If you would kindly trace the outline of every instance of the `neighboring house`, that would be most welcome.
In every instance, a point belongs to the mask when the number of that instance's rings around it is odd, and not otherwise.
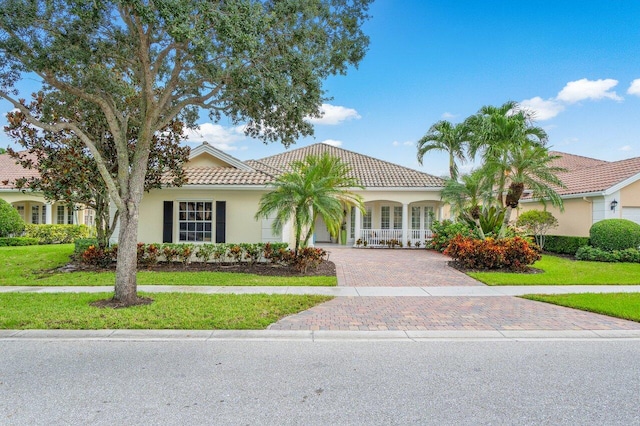
[[[555,164],[568,170],[558,175],[566,187],[556,189],[564,201],[564,213],[548,204],[547,208],[558,220],[559,226],[550,232],[556,235],[579,236],[589,236],[589,230],[593,223],[604,219],[617,218],[629,219],[640,224],[640,157],[611,162],[559,152],[553,152],[549,154],[562,156]],[[534,209],[543,209],[542,203],[525,196],[521,201],[518,214],[524,211]]]
[[[422,243],[431,236],[431,222],[442,217],[443,204],[440,200],[440,192],[444,183],[440,178],[388,162],[339,148],[320,143],[257,160],[241,161],[205,143],[192,150],[190,160],[185,166],[188,183],[180,188],[170,187],[150,191],[144,195],[140,208],[139,241],[144,242],[263,242],[276,241],[293,242],[291,226],[285,227],[281,235],[274,235],[271,228],[272,220],[255,220],[261,196],[272,189],[267,185],[278,176],[288,171],[290,162],[303,159],[309,155],[320,155],[327,153],[340,159],[351,167],[352,175],[360,181],[364,189],[353,188],[365,200],[366,212],[365,216],[355,209],[345,212],[345,228],[347,232],[347,244],[353,245],[359,239],[375,246],[383,240],[396,239],[406,245],[408,241]],[[322,220],[318,219],[315,232],[315,242],[335,242]]]
[[[23,177],[27,178],[40,176],[36,169],[25,169],[6,153],[0,155],[0,198],[12,204],[18,211],[26,223],[33,224],[86,224],[92,226],[94,222],[94,212],[90,209],[73,209],[62,203],[46,201],[42,193],[18,190],[14,184],[16,179]],[[36,157],[32,156],[31,160],[36,161]]]

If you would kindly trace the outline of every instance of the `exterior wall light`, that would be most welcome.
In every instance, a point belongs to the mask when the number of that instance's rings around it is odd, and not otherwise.
[[[618,204],[618,202],[614,199],[615,200],[611,201],[610,206],[611,211],[615,211],[616,208]]]

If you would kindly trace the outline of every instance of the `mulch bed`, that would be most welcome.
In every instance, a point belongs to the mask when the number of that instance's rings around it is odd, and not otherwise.
[[[330,261],[324,261],[315,269],[309,268],[306,274],[302,274],[292,267],[288,267],[280,265],[266,264],[261,263],[250,265],[244,263],[240,264],[206,263],[195,262],[185,265],[178,263],[170,263],[162,262],[150,267],[139,266],[138,271],[173,272],[197,272],[202,271],[244,273],[267,276],[336,276],[336,271],[335,264]],[[57,271],[71,272],[80,271],[93,271],[98,272],[111,271],[115,271],[115,264],[109,268],[101,268],[89,265],[78,263],[70,263]]]
[[[464,273],[477,272],[503,272],[521,274],[533,274],[544,273],[544,271],[540,269],[529,267],[524,271],[512,271],[505,269],[493,269],[471,268],[467,268],[462,265],[458,262],[454,261],[448,261],[448,266],[453,268]]]

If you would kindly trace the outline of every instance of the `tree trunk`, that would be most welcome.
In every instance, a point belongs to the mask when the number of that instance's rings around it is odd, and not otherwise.
[[[509,205],[507,205],[504,216],[502,225],[499,232],[498,238],[503,238],[505,237],[509,222],[512,212],[513,208]]]
[[[114,299],[120,302],[124,305],[133,305],[138,301],[136,276],[137,268],[137,243],[138,223],[139,219],[138,212],[138,206],[133,203],[127,203],[127,211],[120,214],[120,224],[118,246],[116,273],[115,294]]]

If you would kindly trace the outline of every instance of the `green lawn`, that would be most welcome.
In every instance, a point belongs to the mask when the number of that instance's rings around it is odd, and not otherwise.
[[[240,295],[207,295],[178,293],[140,294],[154,299],[153,304],[120,309],[90,307],[91,302],[112,297],[109,293],[88,294],[84,293],[66,294],[0,293],[0,329],[175,329],[198,330],[231,329],[263,329],[285,316],[294,314],[331,299],[332,297],[303,295],[268,295],[262,294]]]
[[[73,250],[73,245],[44,245],[42,246],[12,247],[0,247],[0,282],[0,286],[85,286],[114,285],[116,275],[112,272],[75,272],[71,273],[45,272],[61,266],[67,263]],[[224,286],[337,286],[337,277],[316,276],[310,277],[276,277],[237,273],[200,271],[196,272],[163,272],[142,271],[138,273],[138,285],[201,285]]]
[[[640,285],[640,264],[634,263],[614,263],[579,261],[548,255],[543,255],[542,259],[534,264],[533,267],[544,271],[543,273],[527,274],[500,272],[475,272],[468,275],[488,285],[613,285]]]
[[[578,309],[602,314],[614,317],[640,322],[640,293],[617,293],[601,294],[577,294],[555,295],[527,295],[522,297],[529,299]]]

